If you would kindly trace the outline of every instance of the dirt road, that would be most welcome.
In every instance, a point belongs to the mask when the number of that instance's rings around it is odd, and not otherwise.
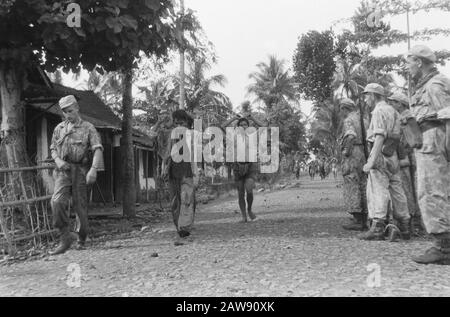
[[[423,240],[396,243],[380,242],[362,242],[355,238],[355,234],[340,229],[348,217],[344,212],[341,191],[334,180],[314,181],[302,179],[299,187],[270,193],[260,193],[256,196],[254,209],[258,216],[257,221],[247,224],[240,224],[236,201],[229,199],[201,206],[197,216],[194,240],[183,246],[174,246],[176,233],[168,215],[163,222],[129,239],[118,239],[106,242],[93,241],[88,251],[72,251],[64,255],[0,267],[0,296],[7,296],[225,296],[270,296],[450,296],[450,276],[447,266],[419,266],[410,260],[410,256],[425,249],[430,243]]]

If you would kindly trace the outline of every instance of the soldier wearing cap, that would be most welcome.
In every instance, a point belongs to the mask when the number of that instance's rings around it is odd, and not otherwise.
[[[450,129],[446,129],[446,123],[439,120],[442,113],[448,112],[450,105],[450,79],[439,73],[435,65],[437,59],[432,50],[425,46],[419,45],[411,49],[407,57],[407,67],[415,85],[415,92],[411,101],[411,111],[404,114],[404,119],[413,118],[419,124],[422,144],[416,148],[416,152],[418,187],[418,200],[426,230],[434,239],[434,245],[423,254],[412,259],[416,262],[423,264],[437,263],[444,264],[450,264],[450,178],[448,149],[448,142],[450,138]]]
[[[361,231],[367,228],[367,207],[366,192],[367,178],[363,171],[363,167],[366,161],[364,152],[363,137],[361,126],[361,120],[360,113],[355,103],[351,99],[345,98],[340,101],[340,112],[343,123],[342,133],[339,139],[342,156],[342,172],[344,179],[343,191],[347,212],[353,216],[353,222],[342,227],[346,230],[350,230]],[[368,128],[368,121],[364,119],[364,129]]]
[[[404,193],[400,176],[400,167],[397,152],[398,144],[400,137],[400,116],[394,108],[386,103],[385,98],[385,91],[383,87],[377,84],[368,84],[364,91],[365,100],[372,112],[372,117],[367,134],[367,140],[373,146],[369,156],[367,164],[363,167],[364,172],[368,173],[367,196],[369,217],[373,221],[369,231],[358,236],[362,240],[384,240],[384,236],[389,204],[392,201],[394,212],[394,218],[398,221],[400,230],[403,238],[409,239],[409,224],[410,218],[408,210],[406,197]]]
[[[87,197],[87,186],[95,183],[97,176],[97,171],[102,161],[103,149],[99,135],[93,125],[81,119],[78,102],[74,96],[70,95],[63,98],[58,102],[65,120],[54,129],[50,150],[56,165],[54,172],[55,186],[51,204],[53,215],[53,225],[59,230],[60,238],[60,243],[56,250],[49,253],[53,255],[61,254],[67,251],[73,242],[74,237],[69,228],[70,223],[69,204],[70,198],[72,198],[72,204],[77,217],[78,248],[84,248],[88,232]],[[90,166],[89,154],[90,150],[94,155]]]
[[[407,198],[408,208],[411,218],[411,229],[417,228],[422,231],[422,222],[419,208],[416,196],[416,163],[413,150],[407,143],[405,135],[405,129],[402,129],[399,151],[399,155],[401,171],[401,177],[404,191]],[[408,110],[410,102],[407,96],[400,92],[394,92],[388,99],[389,103],[393,106],[396,111],[401,114]]]

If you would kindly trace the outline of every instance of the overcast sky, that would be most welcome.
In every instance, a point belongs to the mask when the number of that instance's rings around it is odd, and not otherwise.
[[[246,88],[251,82],[248,77],[250,73],[256,70],[255,65],[261,61],[266,61],[269,54],[274,54],[286,60],[287,66],[291,67],[293,54],[300,36],[311,30],[323,31],[330,28],[334,21],[350,17],[359,5],[361,0],[217,0],[185,0],[186,6],[196,11],[200,21],[210,41],[214,43],[219,59],[218,65],[213,69],[214,73],[224,74],[228,80],[228,84],[223,90],[231,99],[235,106],[239,106],[246,98]],[[450,13],[426,13],[411,17],[412,33],[417,29],[427,27],[449,27]],[[406,44],[381,49],[378,54],[402,54],[406,49]],[[437,39],[431,43],[433,49],[450,49],[450,39]],[[399,17],[391,20],[392,26],[406,32],[406,17]],[[308,104],[304,102],[306,107],[305,111],[308,112]]]

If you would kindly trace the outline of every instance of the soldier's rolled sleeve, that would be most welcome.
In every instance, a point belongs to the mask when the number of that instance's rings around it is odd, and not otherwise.
[[[101,143],[101,139],[99,134],[95,128],[94,126],[90,126],[89,131],[89,141],[91,150],[94,152],[98,149],[100,149],[102,152],[104,149]]]
[[[60,130],[59,126],[56,127],[54,131],[52,137],[50,148],[52,158],[55,159],[58,157],[57,146],[57,140],[59,140],[60,136]]]
[[[372,119],[373,125],[373,134],[374,136],[379,135],[384,136],[382,137],[386,138],[388,133],[387,132],[386,117],[385,119],[380,111],[375,111],[374,110]]]

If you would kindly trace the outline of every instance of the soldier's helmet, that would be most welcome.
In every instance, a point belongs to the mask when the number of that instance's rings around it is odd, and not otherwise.
[[[412,57],[410,56],[421,58],[429,61],[433,63],[436,63],[437,59],[436,54],[428,47],[424,45],[417,45],[413,47],[412,47],[410,51],[408,52],[407,57]]]
[[[399,102],[403,105],[405,106],[409,106],[409,101],[408,97],[404,94],[400,92],[394,92],[392,95],[387,98],[389,100]]]
[[[386,94],[385,89],[380,85],[376,83],[369,83],[365,88],[363,94],[373,93],[381,96],[385,96]]]
[[[341,111],[343,109],[353,110],[356,109],[356,105],[354,101],[348,98],[343,98],[340,102],[340,107]]]

